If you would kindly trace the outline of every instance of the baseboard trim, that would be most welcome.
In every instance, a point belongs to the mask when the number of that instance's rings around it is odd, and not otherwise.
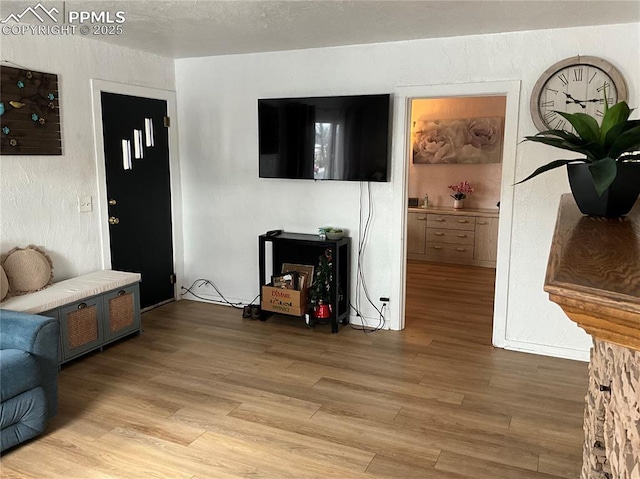
[[[589,362],[590,358],[590,351],[546,345],[506,339],[503,347],[508,350],[553,357],[558,358],[581,361],[585,362]]]
[[[172,298],[167,300],[166,300],[156,304],[149,306],[145,308],[141,309],[141,313],[143,313],[164,305],[176,301],[176,299]]]
[[[352,327],[357,328],[377,329],[384,330],[390,330],[389,326],[388,321],[382,321],[378,318],[370,318],[363,316],[357,316],[352,314],[349,318],[349,321]]]

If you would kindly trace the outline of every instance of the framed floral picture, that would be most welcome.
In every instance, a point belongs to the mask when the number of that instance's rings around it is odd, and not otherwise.
[[[413,137],[412,160],[414,164],[473,164],[498,163],[502,161],[503,117],[487,117],[447,120],[417,120],[413,126]]]

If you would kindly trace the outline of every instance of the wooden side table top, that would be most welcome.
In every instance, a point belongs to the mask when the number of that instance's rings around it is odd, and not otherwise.
[[[544,290],[549,293],[551,300],[559,304],[568,316],[593,336],[628,347],[640,350],[640,201],[636,204],[628,216],[618,219],[609,219],[584,216],[579,210],[571,194],[565,194],[561,199],[557,221],[550,253]]]

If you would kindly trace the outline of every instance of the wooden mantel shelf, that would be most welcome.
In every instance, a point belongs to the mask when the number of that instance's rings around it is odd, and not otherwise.
[[[566,314],[593,337],[640,351],[640,202],[636,203],[629,215],[621,219],[607,219],[582,216],[571,194],[562,195],[546,274],[545,289],[552,301],[560,305]]]

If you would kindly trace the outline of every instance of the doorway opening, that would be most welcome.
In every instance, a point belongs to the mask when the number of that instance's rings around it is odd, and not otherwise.
[[[410,159],[411,103],[412,98],[434,98],[488,96],[506,96],[506,102],[500,200],[500,214],[496,268],[492,342],[494,346],[504,348],[507,344],[506,335],[509,300],[509,285],[514,199],[513,185],[516,175],[518,124],[520,109],[520,80],[506,80],[504,81],[486,81],[474,83],[455,83],[407,86],[397,87],[394,96],[394,159],[392,174],[394,189],[393,210],[398,213],[394,215],[392,233],[392,255],[393,259],[391,271],[392,298],[397,298],[389,304],[389,325],[391,330],[402,330],[405,326],[406,273],[407,257],[407,226],[409,170]]]
[[[431,98],[411,98],[410,103],[408,181],[406,292],[406,327],[422,329],[432,334],[442,333],[449,336],[455,323],[455,330],[475,337],[484,343],[491,344],[493,305],[501,190],[503,137],[506,109],[506,95]]]
[[[104,145],[108,201],[110,246],[112,269],[141,273],[140,301],[143,311],[174,300],[175,295],[173,257],[168,131],[163,119],[167,117],[167,105],[165,100],[103,92],[101,96],[103,141]]]
[[[180,176],[176,121],[177,113],[175,92],[140,86],[92,79],[92,98],[98,195],[97,208],[101,229],[102,268],[107,269],[141,270],[143,284],[148,277],[149,294],[141,307],[148,309],[164,302],[179,299],[176,286],[183,282],[184,275]],[[159,196],[155,191],[147,195],[141,194],[160,184],[164,185],[163,204],[165,222],[163,242],[173,246],[162,260],[166,266],[160,271],[152,260],[146,268],[147,272],[142,271],[135,252],[142,251],[145,255],[156,247],[156,238],[143,240],[138,234],[125,233],[125,227],[140,227],[144,231],[149,230],[147,222],[157,217]],[[110,125],[124,123],[134,117],[129,109],[139,109],[138,102],[157,106],[159,111],[143,115],[123,131],[114,132],[118,145],[112,152],[106,153],[109,149],[103,133],[104,114],[110,115],[103,107],[103,99],[123,101],[121,106],[111,113],[124,117],[122,122],[110,121]],[[144,173],[144,182],[135,181],[115,197],[107,184],[120,183],[123,178],[128,181],[133,173]],[[155,295],[159,289],[151,278],[157,276],[162,284],[162,296]],[[119,247],[111,233],[122,233]],[[151,173],[150,167],[159,166],[157,173]],[[118,258],[114,251],[124,252],[124,257]],[[113,160],[113,168],[107,168],[107,164]],[[142,193],[134,199],[131,193]],[[167,272],[172,267],[173,274]]]

